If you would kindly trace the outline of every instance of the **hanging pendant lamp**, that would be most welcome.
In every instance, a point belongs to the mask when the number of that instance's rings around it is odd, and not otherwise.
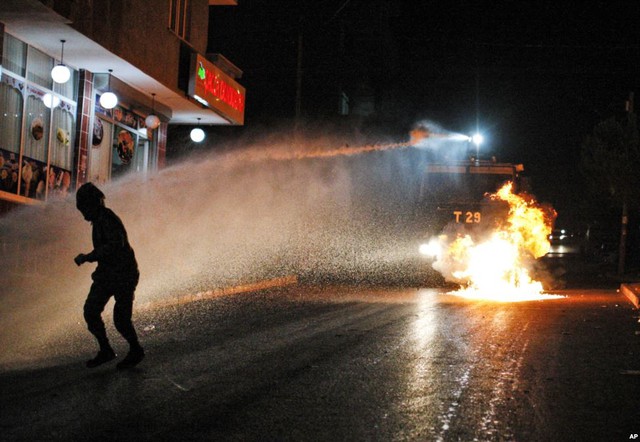
[[[118,103],[118,99],[115,93],[111,92],[110,84],[111,74],[114,71],[111,69],[109,69],[108,85],[107,92],[104,92],[100,97],[100,105],[106,109],[111,109],[115,107]]]
[[[145,124],[147,128],[153,130],[157,128],[160,124],[160,120],[158,116],[156,115],[155,114],[155,93],[152,93],[153,100],[152,103],[152,110],[151,114],[148,115],[145,120]]]
[[[192,129],[190,133],[191,140],[197,143],[201,142],[203,141],[205,137],[205,133],[204,132],[200,127],[195,127],[197,128]],[[200,119],[201,118],[197,118],[199,125]]]
[[[63,39],[64,40],[60,40],[62,46],[60,63],[52,68],[51,72],[51,76],[54,82],[61,84],[65,83],[69,80],[71,76],[71,72],[69,68],[65,65],[63,60],[64,54],[64,43],[67,41]]]

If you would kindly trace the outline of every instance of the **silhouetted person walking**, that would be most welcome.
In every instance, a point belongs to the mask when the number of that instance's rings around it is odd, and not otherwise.
[[[129,344],[130,348],[126,357],[116,365],[118,369],[132,368],[144,359],[144,351],[139,342],[137,334],[131,320],[135,288],[139,279],[139,272],[134,252],[129,243],[126,230],[120,218],[111,210],[104,205],[105,194],[91,183],[86,183],[76,191],[76,205],[86,220],[92,223],[92,231],[93,251],[87,254],[80,254],[73,260],[79,266],[86,262],[97,262],[97,267],[92,276],[93,282],[84,306],[84,317],[89,330],[97,339],[99,346],[98,354],[86,363],[87,367],[92,368],[113,360],[116,355],[109,342],[101,315],[109,299],[114,295],[115,301],[113,319],[116,328]]]

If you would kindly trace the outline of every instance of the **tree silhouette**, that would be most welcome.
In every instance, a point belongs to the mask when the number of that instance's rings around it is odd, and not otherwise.
[[[619,247],[618,274],[624,273],[628,222],[628,212],[631,207],[637,207],[640,190],[640,149],[636,115],[631,111],[622,118],[611,117],[595,125],[592,135],[587,136],[582,146],[581,159],[581,165],[594,194],[603,193],[622,211],[621,224],[621,233]]]

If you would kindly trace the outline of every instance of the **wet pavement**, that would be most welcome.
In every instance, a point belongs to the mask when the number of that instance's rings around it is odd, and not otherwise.
[[[640,326],[637,310],[616,288],[559,290],[564,299],[512,303],[496,303],[461,299],[436,289],[361,287],[323,287],[301,285],[267,291],[236,294],[185,304],[137,311],[135,317],[148,357],[133,371],[116,371],[114,362],[89,371],[83,362],[93,355],[93,342],[79,324],[57,343],[53,356],[35,360],[24,366],[4,367],[0,373],[0,440],[412,440],[514,440],[527,441],[626,440],[640,432]],[[114,345],[124,357],[124,342],[114,337]]]

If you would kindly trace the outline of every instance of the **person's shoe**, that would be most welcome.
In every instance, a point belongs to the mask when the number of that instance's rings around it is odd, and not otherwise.
[[[101,349],[94,358],[87,361],[85,365],[89,368],[94,368],[98,366],[108,362],[116,358],[116,353],[112,349],[104,350]]]
[[[142,347],[136,349],[131,349],[125,358],[116,365],[116,368],[120,370],[123,369],[128,369],[133,367],[140,363],[144,359],[145,355],[144,351]]]

